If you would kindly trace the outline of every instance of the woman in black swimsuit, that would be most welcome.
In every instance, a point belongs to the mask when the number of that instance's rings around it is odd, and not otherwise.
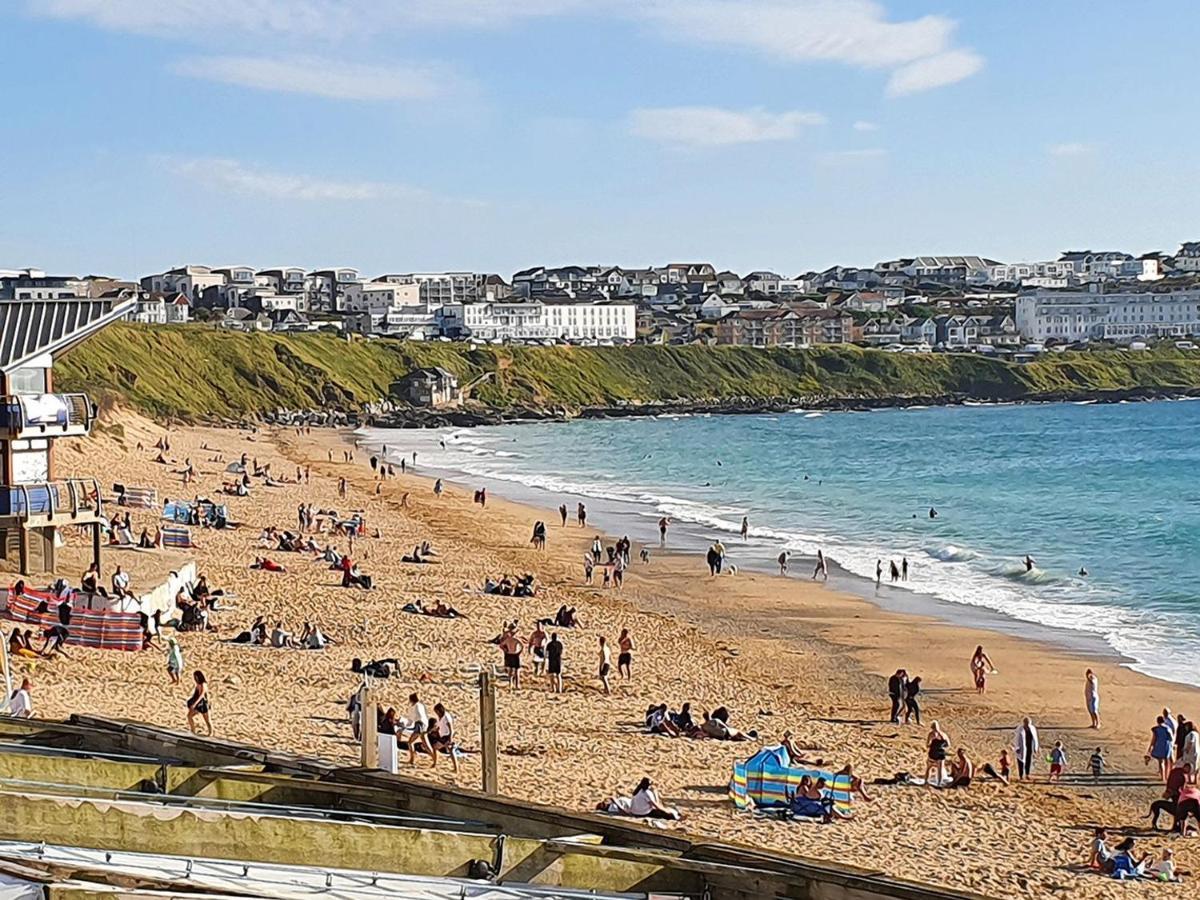
[[[202,671],[196,670],[194,674],[195,690],[187,702],[188,711],[187,716],[189,728],[194,733],[198,733],[195,724],[195,716],[201,716],[207,729],[207,735],[211,736],[213,731],[209,714],[210,710],[207,689],[206,677]]]

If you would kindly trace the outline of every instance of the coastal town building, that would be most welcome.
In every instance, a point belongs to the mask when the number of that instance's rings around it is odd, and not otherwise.
[[[423,273],[389,274],[378,277],[373,281],[401,285],[417,285],[421,302],[429,304],[435,308],[448,303],[472,303],[484,297],[486,284],[488,276],[470,272],[443,272],[439,273]]]
[[[440,319],[443,332],[449,336],[482,340],[536,341],[549,340],[612,342],[632,342],[636,336],[636,308],[633,303],[608,300],[604,297],[580,298],[564,296],[549,296],[535,300],[516,299],[468,304],[447,304],[441,308]]]
[[[1183,242],[1174,259],[1174,268],[1180,272],[1189,273],[1200,272],[1200,241]]]
[[[1036,291],[1020,295],[1016,302],[1015,323],[1024,339],[1040,342],[1051,340],[1070,342],[1105,340],[1127,343],[1140,339],[1183,337],[1200,334],[1200,288],[1160,292]]]
[[[462,399],[457,376],[442,367],[427,367],[417,369],[401,377],[392,388],[392,394],[415,406],[431,408],[445,407],[456,404]]]
[[[716,327],[716,343],[720,345],[799,348],[819,344],[845,343],[853,328],[853,318],[837,310],[777,307],[761,309],[741,309],[730,313],[719,320]]]
[[[28,268],[20,270],[0,270],[0,300],[45,300],[88,296],[88,287],[87,282],[73,276],[50,276],[41,270]]]

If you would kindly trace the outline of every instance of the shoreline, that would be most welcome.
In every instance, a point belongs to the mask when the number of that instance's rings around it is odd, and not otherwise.
[[[755,399],[738,399],[727,401],[690,400],[585,406],[574,410],[552,404],[545,408],[522,407],[477,410],[458,407],[441,409],[411,408],[364,416],[358,426],[348,422],[348,427],[370,427],[400,430],[450,428],[465,428],[595,419],[617,419],[679,416],[780,414],[798,411],[861,412],[874,410],[930,407],[1034,405],[1064,403],[1110,404],[1142,402],[1174,402],[1200,399],[1200,388],[1176,388],[1138,387],[1130,389],[1061,391],[1010,396],[977,396],[966,393],[875,397],[829,397],[825,396]],[[266,417],[268,423],[286,426],[301,422],[314,411],[285,411],[285,417]]]
[[[1031,641],[880,609],[854,596],[751,571],[713,581],[690,557],[655,554],[648,566],[634,562],[622,591],[582,585],[579,561],[594,532],[552,522],[546,551],[529,547],[530,529],[543,510],[494,497],[483,510],[456,486],[435,499],[425,471],[379,482],[361,452],[343,463],[344,433],[184,429],[171,431],[171,456],[201,462],[199,480],[182,493],[212,493],[220,487],[225,462],[247,452],[282,474],[311,466],[312,484],[254,485],[252,496],[227,501],[242,530],[201,533],[196,559],[213,584],[236,592],[235,608],[217,615],[221,634],[180,633],[186,667],[206,670],[213,688],[214,725],[221,736],[341,760],[356,759],[343,706],[355,683],[350,658],[401,658],[401,675],[380,685],[381,701],[404,712],[409,692],[448,705],[467,750],[478,747],[476,668],[500,662],[491,639],[500,623],[519,616],[523,629],[564,603],[578,607],[583,624],[565,634],[568,691],[555,696],[539,678],[499,693],[500,793],[582,810],[650,775],[667,802],[683,810],[685,831],[826,860],[864,861],[890,874],[1004,898],[1021,894],[1107,898],[1112,882],[1079,867],[1092,822],[1140,836],[1145,805],[1162,791],[1140,759],[1153,713],[1165,704],[1200,718],[1200,693]],[[1034,715],[1046,743],[1062,738],[1071,751],[1070,777],[1049,785],[1039,760],[1036,781],[1007,787],[985,779],[960,792],[871,785],[873,778],[923,770],[925,727],[889,724],[884,679],[900,665],[924,677],[924,720],[937,719],[978,764],[994,761],[1022,715]],[[874,802],[856,802],[854,818],[831,826],[791,825],[734,813],[725,792],[732,763],[779,739],[787,729],[835,768],[849,761],[866,777]],[[40,661],[32,674],[38,713],[51,718],[79,710],[182,728],[187,686],[167,683],[161,652],[124,653],[73,647],[70,660]],[[377,579],[375,591],[342,590],[326,568],[297,554],[270,554],[287,565],[286,574],[251,570],[259,529],[270,522],[287,529],[305,500],[328,508],[365,510],[371,533],[356,542],[355,559]],[[162,430],[127,421],[123,437],[100,435],[61,456],[64,473],[103,470],[124,483],[155,486],[163,497],[180,495],[178,466],[158,466],[132,442],[150,447]],[[754,743],[663,738],[646,734],[641,721],[648,704],[692,702],[696,713],[727,705],[736,726],[760,733]],[[320,653],[252,649],[224,642],[259,615],[293,628],[315,618],[341,642]],[[598,636],[613,639],[623,626],[635,636],[634,676],[603,695],[594,671]],[[480,594],[483,578],[529,571],[537,574],[538,596],[531,600]],[[401,770],[418,778],[478,785],[480,757],[468,752],[457,775],[423,761]],[[1102,731],[1087,730],[1081,695],[1083,667],[1098,671],[1104,702]],[[971,691],[966,659],[981,641],[1000,669],[983,697]],[[1181,869],[1200,867],[1200,843],[1145,836],[1143,850],[1177,849]],[[468,615],[456,621],[404,614],[401,605],[416,600],[450,602]],[[1113,780],[1097,785],[1080,774],[1094,745],[1104,746]],[[440,553],[437,565],[407,566],[399,558],[421,540],[431,540]],[[1154,883],[1144,896],[1183,897],[1192,889]],[[108,552],[106,566],[127,562],[137,584],[139,555]],[[155,516],[133,510],[136,530]]]
[[[855,597],[887,613],[930,618],[954,627],[977,628],[1046,645],[1083,657],[1113,663],[1169,685],[1192,688],[1197,686],[1137,669],[1139,661],[1117,650],[1100,635],[1026,620],[989,607],[958,603],[915,588],[896,586],[887,582],[878,588],[871,579],[848,570],[828,555],[829,579],[811,585]],[[700,523],[683,521],[672,524],[670,549],[657,546],[655,519],[637,502],[577,493],[565,492],[572,501],[586,500],[590,522],[595,521],[600,532],[614,539],[625,533],[656,555],[665,553],[698,567],[715,530]],[[493,496],[543,511],[549,525],[557,523],[556,505],[565,495],[522,481],[475,475],[461,469],[421,461],[423,477],[438,477],[468,492],[483,486]],[[741,568],[774,578],[778,571],[773,557],[777,548],[764,548],[765,541],[753,538],[755,549],[767,551],[732,560]],[[793,553],[788,580],[807,583],[816,558]],[[358,446],[379,448],[387,443],[368,436],[360,429],[344,432],[345,440]],[[744,546],[731,531],[720,531],[719,535],[733,554]],[[454,429],[441,430],[446,438]],[[442,435],[431,435],[430,443]]]

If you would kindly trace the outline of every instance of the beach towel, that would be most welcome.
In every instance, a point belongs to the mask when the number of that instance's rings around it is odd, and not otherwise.
[[[140,616],[137,612],[95,611],[72,605],[67,644],[117,650],[136,651],[142,649],[143,635]],[[32,625],[42,631],[59,624],[58,612],[59,598],[54,594],[26,589],[21,595],[15,595],[10,587],[8,591],[6,615],[11,619]],[[43,601],[47,603],[47,611],[39,614],[36,610]]]
[[[789,753],[782,746],[765,747],[746,761],[734,763],[729,789],[730,798],[738,810],[788,807],[799,788],[801,780],[807,775],[815,782],[819,778],[825,778],[833,802],[834,812],[843,816],[851,815],[851,777],[820,770],[791,767]]]
[[[119,493],[118,500],[119,504],[134,508],[151,509],[157,507],[157,493],[154,488],[129,486]]]
[[[190,531],[187,527],[174,525],[163,526],[161,529],[162,547],[179,548],[191,548],[195,546],[191,538]]]

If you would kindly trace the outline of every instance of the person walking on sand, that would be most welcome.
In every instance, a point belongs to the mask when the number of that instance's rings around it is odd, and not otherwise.
[[[981,694],[985,693],[988,674],[997,672],[994,665],[983,649],[982,645],[978,645],[971,659],[970,666],[974,683],[977,693]]]
[[[604,636],[599,636],[599,677],[606,695],[611,694],[611,688],[609,680],[611,669],[611,652]]]
[[[744,516],[741,523],[740,535],[743,541],[748,540],[748,532],[749,528],[748,517]]]
[[[660,545],[665,546],[670,519],[667,517],[661,517],[658,522],[658,527],[660,535]]]
[[[1092,669],[1088,668],[1085,674],[1084,694],[1086,707],[1091,721],[1090,728],[1097,729],[1101,726],[1099,714],[1100,702],[1098,678]]]
[[[501,640],[499,646],[503,653],[504,667],[510,681],[511,689],[516,690],[520,688],[520,678],[522,643],[516,635],[514,626],[510,626]]]
[[[545,648],[546,658],[546,670],[550,678],[553,692],[557,694],[563,693],[563,644],[556,632],[550,634],[550,639]]]
[[[1171,730],[1165,723],[1164,717],[1160,715],[1156,720],[1156,724],[1151,731],[1151,739],[1146,751],[1145,760],[1147,764],[1153,759],[1157,762],[1160,780],[1166,781],[1171,771],[1174,754],[1173,735]]]
[[[907,672],[902,668],[897,670],[888,680],[888,693],[891,703],[890,720],[892,724],[900,724],[900,712],[907,688]]]
[[[562,527],[566,527],[568,518],[568,506],[564,503],[559,505],[559,511]]]
[[[203,720],[207,730],[207,735],[211,736],[213,732],[210,716],[210,705],[206,677],[202,671],[196,670],[193,675],[195,687],[193,693],[187,702],[187,719],[189,728],[193,734],[198,733],[195,722],[195,717],[200,716]]]
[[[443,483],[440,478],[435,480],[435,483],[433,489],[435,496],[440,498],[443,492]]]
[[[176,637],[172,635],[167,638],[166,664],[168,676],[173,684],[179,684],[181,679],[181,673],[184,666],[184,662],[182,652]]]
[[[812,577],[815,581],[819,575],[823,580],[827,581],[828,577],[828,568],[826,559],[819,548],[817,552],[816,562]]]
[[[581,502],[577,504],[576,517],[577,515],[577,522],[580,528],[585,528],[587,523],[587,512],[585,504]]]
[[[919,703],[917,698],[920,692],[921,676],[915,676],[908,681],[905,687],[905,697],[904,724],[909,724],[910,719],[914,719],[917,725],[921,724]]]
[[[533,662],[533,675],[537,676],[542,674],[545,666],[545,652],[546,634],[542,628],[541,621],[535,623],[535,627],[528,640],[528,644]]]
[[[1027,780],[1030,776],[1033,765],[1040,747],[1037,729],[1031,718],[1027,716],[1023,720],[1014,733],[1014,752],[1018,766],[1018,776],[1020,780]]]
[[[418,694],[412,692],[409,696],[410,709],[409,714],[409,724],[406,732],[408,736],[407,740],[409,752],[408,765],[415,766],[417,745],[421,744],[431,757],[433,766],[436,766],[436,753],[429,739],[429,718],[425,706],[419,699]]]
[[[631,674],[632,652],[634,648],[634,643],[629,634],[628,629],[622,627],[618,642],[619,653],[618,658],[618,673],[628,681],[631,680]]]

